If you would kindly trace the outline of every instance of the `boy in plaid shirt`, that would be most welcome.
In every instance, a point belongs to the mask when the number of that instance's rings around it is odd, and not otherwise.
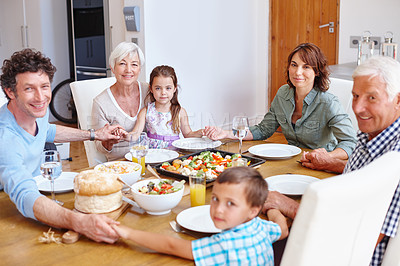
[[[234,167],[226,170],[218,177],[214,184],[211,199],[210,214],[215,226],[223,231],[213,236],[192,241],[136,230],[122,225],[113,227],[122,238],[131,240],[139,244],[162,253],[174,255],[195,261],[196,265],[219,265],[234,264],[257,265],[274,265],[272,243],[287,236],[288,230],[285,217],[276,209],[270,209],[267,214],[270,221],[263,220],[258,216],[267,197],[268,191],[267,184],[258,171],[247,167]]]

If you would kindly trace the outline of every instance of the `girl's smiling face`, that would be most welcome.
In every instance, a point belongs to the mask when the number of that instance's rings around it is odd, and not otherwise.
[[[159,76],[155,77],[152,84],[151,91],[157,103],[164,104],[166,104],[170,102],[173,97],[176,90],[173,81],[171,77],[170,77]]]
[[[245,183],[240,183],[236,184],[232,183],[219,183],[215,182],[213,187],[210,206],[210,214],[215,226],[222,230],[230,229],[248,221],[257,216],[262,206],[256,207],[251,207],[247,201],[245,193],[246,185]]]

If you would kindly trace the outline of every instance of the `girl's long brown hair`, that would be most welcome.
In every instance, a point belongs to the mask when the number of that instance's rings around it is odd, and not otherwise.
[[[173,132],[178,134],[180,131],[180,126],[179,115],[181,108],[181,106],[178,100],[178,90],[177,77],[175,71],[172,67],[166,65],[162,65],[154,68],[151,73],[150,76],[149,86],[152,88],[155,76],[156,77],[160,76],[165,77],[169,77],[172,79],[174,86],[176,90],[171,100],[171,104],[170,111],[172,116],[171,120],[167,122],[167,124],[172,121],[172,128]],[[150,89],[147,94],[145,102],[148,103],[156,101]]]

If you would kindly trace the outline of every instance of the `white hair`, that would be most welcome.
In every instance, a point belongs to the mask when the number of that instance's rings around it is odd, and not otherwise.
[[[120,42],[112,52],[109,57],[109,63],[111,68],[114,69],[116,63],[120,62],[124,58],[129,55],[131,57],[136,53],[138,54],[140,66],[143,66],[145,62],[144,55],[142,51],[135,43],[129,42]]]
[[[369,76],[372,78],[377,76],[381,77],[386,84],[386,90],[388,94],[390,100],[392,101],[397,94],[400,93],[400,63],[392,58],[385,56],[373,56],[358,66],[355,70],[352,76],[354,80],[354,78],[360,76]]]

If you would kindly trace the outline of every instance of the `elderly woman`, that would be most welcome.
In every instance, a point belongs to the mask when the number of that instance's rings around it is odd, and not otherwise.
[[[144,56],[142,51],[136,44],[128,42],[122,42],[114,49],[109,58],[110,67],[116,79],[116,83],[102,92],[93,100],[92,115],[92,120],[93,128],[100,128],[107,124],[119,124],[127,131],[131,131],[135,125],[139,111],[143,108],[143,102],[148,90],[148,83],[143,83],[138,81],[138,77],[144,62]],[[128,146],[124,142],[119,143],[116,141],[96,141],[96,148],[106,156],[109,161],[124,157],[129,150]]]
[[[288,84],[282,86],[278,91],[269,111],[258,125],[252,126],[245,140],[257,140],[269,138],[280,126],[285,137],[290,145],[311,149],[324,148],[332,157],[345,160],[349,157],[355,147],[356,141],[356,134],[348,115],[346,114],[337,97],[327,92],[329,85],[329,72],[326,58],[322,52],[316,45],[309,43],[304,43],[297,46],[290,54],[288,58],[286,71]],[[204,133],[212,139],[235,138],[232,132],[213,127],[206,127]]]

